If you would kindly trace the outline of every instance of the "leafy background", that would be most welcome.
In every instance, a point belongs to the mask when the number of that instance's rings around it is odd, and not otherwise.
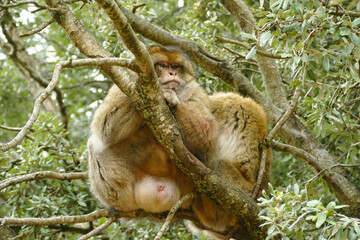
[[[360,18],[344,14],[338,16],[330,12],[347,10],[360,13],[360,1],[331,2],[327,9],[323,1],[293,0],[265,1],[245,1],[258,21],[255,32],[248,34],[239,31],[231,16],[218,1],[176,1],[121,1],[130,10],[135,3],[147,3],[146,7],[139,8],[136,14],[172,33],[200,44],[210,52],[229,61],[247,77],[264,93],[261,73],[252,58],[259,46],[269,45],[273,54],[281,57],[278,62],[283,82],[290,99],[296,86],[300,87],[303,92],[296,109],[304,124],[312,131],[331,154],[342,164],[359,164],[360,152],[359,130],[360,126],[360,79],[359,75],[360,43],[359,33]],[[69,129],[64,129],[59,118],[43,111],[26,140],[13,149],[0,155],[0,180],[19,175],[45,170],[61,172],[85,171],[87,163],[86,141],[89,135],[89,124],[94,111],[102,101],[111,83],[99,70],[85,67],[62,71],[59,86],[63,94],[69,117]],[[268,240],[277,234],[286,239],[360,239],[359,220],[345,215],[336,198],[322,181],[320,176],[306,185],[314,175],[313,171],[302,161],[291,155],[274,151],[272,187],[270,193],[261,198],[259,203],[263,210],[260,215],[270,227]],[[98,204],[90,193],[88,182],[83,180],[66,181],[38,180],[9,187],[0,193],[0,216],[17,217],[44,217],[86,214],[96,209]],[[22,127],[30,115],[35,97],[28,92],[29,87],[22,74],[12,61],[0,52],[0,126]],[[60,26],[52,24],[40,33],[21,39],[26,48],[41,64],[40,72],[50,80],[56,61],[84,58],[69,40]],[[119,57],[132,57],[122,44],[110,21],[96,3],[90,1],[81,8],[82,2],[75,2],[70,5],[76,15],[102,46]],[[93,239],[153,239],[160,225],[143,219],[142,221],[120,221],[113,225],[103,234]],[[24,5],[10,10],[21,34],[37,27],[51,17],[48,11],[30,12],[37,8],[31,5]],[[62,231],[66,227],[40,228],[26,226],[16,228],[17,233],[28,232],[27,239],[77,239],[80,235],[70,231]],[[231,87],[197,67],[198,80],[208,92],[230,91]],[[180,222],[172,226],[163,237],[170,239],[192,239]],[[236,39],[247,44],[251,50],[239,46],[218,41],[218,36]],[[0,129],[0,141],[5,142],[13,138],[17,132]],[[360,168],[346,168],[350,176],[360,185]],[[139,36],[142,41],[148,45],[155,44]],[[87,228],[89,224],[81,224],[78,228]],[[55,93],[50,98],[55,99]]]

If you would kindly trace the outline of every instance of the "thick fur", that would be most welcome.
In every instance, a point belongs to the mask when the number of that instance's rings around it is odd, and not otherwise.
[[[194,155],[212,169],[223,176],[250,196],[256,184],[262,152],[260,145],[267,135],[267,126],[266,115],[263,108],[250,99],[231,93],[219,93],[209,97],[195,80],[195,73],[186,56],[178,48],[155,46],[149,48],[165,99],[179,124],[185,145]],[[151,212],[161,212],[169,210],[173,204],[186,194],[193,191],[195,187],[191,179],[182,173],[171,161],[168,155],[155,139],[141,115],[127,96],[114,86],[110,90],[103,103],[95,113],[91,126],[92,134],[88,141],[89,157],[89,177],[93,194],[105,205],[125,211],[141,209]],[[191,205],[202,225],[211,230],[225,234],[238,223],[236,217],[227,209],[216,204],[205,196],[200,196],[192,202],[188,201],[183,207],[187,207]],[[270,167],[272,158],[271,149],[266,163],[266,172],[261,188],[266,188],[267,183],[270,179]],[[222,235],[212,235],[218,238]]]
[[[245,98],[233,93],[218,93],[211,96],[212,110],[219,124],[219,157],[220,161],[210,162],[209,166],[245,192],[250,196],[252,193],[257,181],[257,176],[259,171],[262,152],[261,144],[267,135],[267,124],[266,115],[262,107],[249,98]],[[229,210],[219,206],[205,196],[202,196],[193,203],[193,209],[204,226],[217,232],[223,232],[225,233],[235,226],[237,222],[236,218]],[[267,184],[270,180],[270,167],[272,159],[272,154],[270,148],[266,164],[266,172],[262,184],[262,189],[266,188]]]
[[[114,85],[109,92],[103,103],[95,113],[91,126],[92,134],[88,141],[88,149],[90,154],[89,163],[89,177],[92,192],[104,205],[113,207],[125,211],[141,209],[151,212],[161,212],[170,210],[171,206],[183,196],[194,190],[194,183],[172,163],[164,149],[159,145],[148,127],[130,99]],[[218,133],[217,123],[211,111],[209,98],[194,78],[194,72],[190,63],[182,53],[171,48],[167,49],[160,47],[153,47],[148,50],[151,53],[164,95],[180,126],[182,135],[185,143],[192,153],[204,162],[214,158],[211,153],[217,154],[216,148]],[[158,62],[169,67],[161,69],[157,64]],[[188,207],[191,201],[183,206]]]

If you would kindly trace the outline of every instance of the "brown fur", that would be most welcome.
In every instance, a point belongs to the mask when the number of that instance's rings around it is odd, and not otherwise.
[[[256,184],[262,152],[260,144],[267,135],[267,125],[265,111],[252,100],[232,93],[219,93],[209,97],[195,80],[195,73],[186,56],[178,48],[155,46],[149,48],[165,99],[178,122],[186,146],[195,156],[215,171],[246,192],[250,196]],[[183,174],[171,161],[168,155],[157,142],[140,114],[127,96],[114,86],[110,90],[103,103],[96,112],[91,127],[92,135],[87,143],[90,155],[89,162],[89,176],[92,192],[103,204],[125,211],[141,209],[151,212],[160,212],[169,210],[174,203],[182,196],[194,190],[194,185],[189,177]],[[237,219],[229,210],[216,204],[205,196],[201,196],[193,201],[192,207],[203,226],[211,230],[225,233],[237,224]],[[266,163],[266,173],[261,187],[266,189],[266,185],[270,178],[270,166],[272,158],[271,149]],[[188,201],[183,207],[188,207],[192,201]]]
[[[190,178],[183,174],[170,160],[168,155],[155,139],[142,117],[136,109],[130,99],[114,85],[109,92],[103,103],[95,113],[91,126],[92,135],[87,143],[90,155],[89,162],[89,176],[92,193],[104,204],[125,211],[144,209],[151,212],[161,212],[169,210],[174,203],[182,196],[192,191],[195,187]],[[209,161],[212,157],[211,153],[215,153],[218,130],[216,121],[210,110],[210,99],[195,80],[194,72],[190,63],[181,52],[160,47],[153,47],[148,50],[151,53],[164,95],[179,123],[186,146],[202,161]],[[157,62],[168,65],[170,67],[160,69]],[[166,191],[160,191],[164,185],[165,190],[170,190],[169,195],[163,196]],[[171,202],[158,203],[159,199],[167,201]],[[167,85],[168,80],[172,83]],[[184,207],[189,206],[189,202]]]
[[[267,126],[266,115],[262,107],[249,98],[245,98],[233,93],[217,93],[210,97],[212,104],[213,112],[219,124],[219,157],[220,161],[211,162],[209,166],[214,170],[251,196],[253,190],[256,185],[262,153],[260,145],[267,135]],[[222,207],[216,205],[208,198],[203,196],[194,202],[193,208],[202,223],[208,228],[216,231],[225,233],[236,225],[236,217],[228,210]],[[261,187],[266,188],[267,184],[270,180],[270,167],[272,159],[272,154],[270,148],[266,164],[266,172]]]

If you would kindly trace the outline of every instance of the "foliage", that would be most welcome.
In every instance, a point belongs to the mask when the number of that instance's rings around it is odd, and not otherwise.
[[[218,0],[184,1],[165,1],[144,1],[148,6],[137,9],[137,14],[172,33],[195,42],[204,47],[207,51],[230,62],[246,76],[260,91],[265,92],[261,74],[257,65],[253,62],[256,52],[264,46],[269,46],[269,52],[279,57],[278,64],[286,90],[290,99],[295,87],[300,87],[304,93],[298,103],[296,111],[306,125],[340,164],[359,164],[360,160],[360,100],[359,60],[360,56],[359,19],[348,14],[333,14],[345,10],[360,11],[360,2],[352,1],[325,6],[323,1],[295,0],[247,1],[257,21],[254,33],[239,31],[237,24]],[[86,142],[89,130],[88,126],[93,112],[104,97],[111,83],[99,70],[92,68],[78,68],[62,72],[59,84],[69,116],[69,128],[63,130],[59,118],[48,114],[41,114],[29,135],[35,140],[26,139],[17,147],[5,153],[0,153],[0,180],[47,169],[58,172],[86,171]],[[305,188],[300,188],[301,183],[306,182],[314,175],[311,169],[302,161],[289,154],[275,152],[273,166],[273,181],[275,189],[270,188],[270,195],[260,199],[260,206],[264,208],[260,215],[269,227],[269,239],[277,234],[284,239],[347,239],[359,239],[359,220],[338,213],[343,208],[320,179],[309,185],[307,192],[312,196],[311,200],[307,198]],[[87,214],[96,208],[97,204],[90,193],[87,182],[82,180],[70,181],[40,180],[18,184],[10,187],[0,193],[0,216],[19,217],[46,217],[62,215]],[[30,115],[35,97],[28,92],[30,85],[13,62],[0,53],[0,125],[22,127]],[[84,57],[69,40],[61,27],[55,23],[40,33],[21,39],[26,48],[40,62],[42,75],[49,81],[56,61],[70,59],[78,59]],[[131,54],[124,47],[111,23],[97,4],[90,1],[81,8],[82,2],[73,2],[71,7],[77,16],[97,40],[116,56],[130,58]],[[159,225],[146,221],[126,223],[122,221],[111,226],[107,231],[107,237],[115,239],[151,239],[156,233]],[[49,11],[39,11],[29,14],[35,9],[32,4],[9,9],[22,35],[51,17]],[[231,87],[198,67],[199,80],[208,92],[229,91]],[[59,233],[59,229],[23,227],[18,233],[33,231],[27,239],[54,239]],[[172,226],[163,237],[171,239],[192,239],[181,224]],[[247,44],[250,49],[218,41],[217,36],[235,39]],[[360,185],[360,168],[347,168],[348,175]],[[16,133],[0,129],[0,141],[5,142],[13,138]],[[63,239],[75,239],[74,232],[62,234]],[[130,10],[135,0],[120,1]],[[138,37],[148,45],[153,44],[150,40]],[[55,94],[50,97],[55,101]],[[5,39],[2,33],[0,38]]]
[[[272,239],[276,236],[281,236],[281,239],[322,239],[344,239],[355,240],[360,238],[360,219],[356,218],[351,218],[338,212],[347,207],[344,205],[339,205],[333,201],[329,202],[326,206],[319,199],[310,200],[308,197],[307,189],[296,184],[290,185],[285,189],[274,189],[270,183],[270,193],[263,192],[264,197],[259,199],[259,204],[263,209],[259,214],[260,218],[265,220],[264,226],[268,226],[268,236],[265,240]]]

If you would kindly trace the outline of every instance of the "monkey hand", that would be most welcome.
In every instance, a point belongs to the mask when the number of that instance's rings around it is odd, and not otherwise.
[[[169,89],[162,89],[163,94],[166,101],[169,107],[173,107],[179,104],[180,102],[180,100],[179,100],[177,95],[173,90]]]

